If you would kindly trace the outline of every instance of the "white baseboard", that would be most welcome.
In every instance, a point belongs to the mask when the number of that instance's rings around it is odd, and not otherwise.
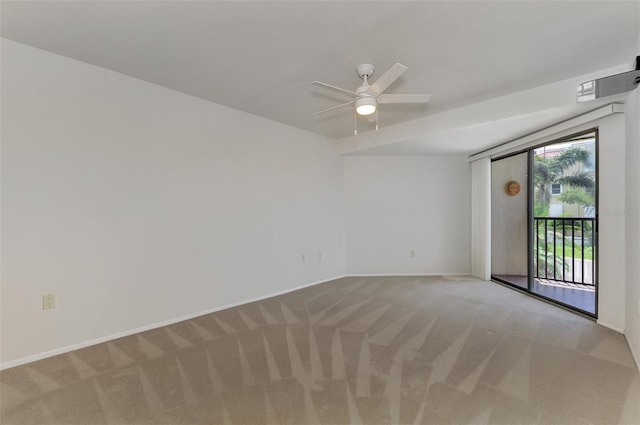
[[[249,299],[216,307],[203,311],[151,324],[102,337],[32,355],[6,362],[0,363],[0,370],[7,369],[68,352],[109,341],[123,337],[170,325],[197,317],[213,313],[230,308],[270,298],[327,282],[345,277],[346,275],[339,276],[298,286],[291,288]]]
[[[394,277],[398,276],[403,277],[409,277],[432,276],[468,276],[472,277],[469,272],[461,272],[459,273],[395,273],[375,274],[365,273],[361,274],[355,273],[349,273],[344,276],[346,277]]]
[[[640,353],[639,353],[635,351],[633,346],[629,343],[628,338],[627,340],[625,335],[625,337],[626,341],[631,353],[636,365],[639,372],[640,372]]]
[[[598,319],[596,323],[599,325],[606,327],[619,333],[624,334],[624,329],[614,325],[612,325],[608,323]]]

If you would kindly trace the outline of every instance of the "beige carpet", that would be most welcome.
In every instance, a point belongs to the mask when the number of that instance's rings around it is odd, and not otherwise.
[[[454,424],[640,424],[640,379],[623,336],[583,318],[493,283],[431,277],[405,277],[401,278],[345,278],[266,300],[246,305],[0,372],[2,424]]]

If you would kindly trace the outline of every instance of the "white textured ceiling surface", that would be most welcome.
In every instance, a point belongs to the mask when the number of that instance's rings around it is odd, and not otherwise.
[[[432,93],[430,105],[381,105],[380,125],[389,126],[571,77],[633,61],[640,24],[640,3],[635,1],[565,2],[400,2],[332,2],[94,1],[61,2],[55,1],[3,1],[1,5],[1,35],[6,38],[96,65],[224,105],[330,137],[343,138],[353,133],[353,111],[347,107],[316,118],[314,112],[349,100],[308,84],[315,79],[353,90],[361,83],[354,70],[358,63],[376,64],[374,79],[397,61],[410,67],[403,77],[387,89],[389,93]],[[365,119],[358,121],[362,131],[371,130],[371,124]]]

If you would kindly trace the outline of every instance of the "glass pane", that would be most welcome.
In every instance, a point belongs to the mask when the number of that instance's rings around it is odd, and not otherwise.
[[[595,266],[596,254],[595,250],[596,184],[596,148],[595,133],[590,133],[565,142],[548,145],[534,150],[534,170],[533,264],[533,273],[532,292],[595,315]]]
[[[491,194],[492,204],[492,243],[492,278],[525,289],[527,288],[528,261],[527,246],[527,187],[527,171],[528,157],[527,153],[523,153],[492,162],[492,190]]]

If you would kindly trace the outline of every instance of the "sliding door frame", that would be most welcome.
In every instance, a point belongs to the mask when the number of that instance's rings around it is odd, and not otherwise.
[[[527,152],[527,256],[528,260],[527,269],[527,285],[526,289],[491,275],[491,280],[503,284],[532,296],[587,316],[594,319],[598,319],[599,281],[599,183],[599,130],[597,126],[556,139],[532,146],[491,159],[491,163]],[[533,287],[534,253],[533,246],[535,239],[533,224],[534,214],[534,150],[542,147],[566,142],[591,133],[594,133],[595,145],[595,216],[593,232],[594,240],[593,252],[596,252],[592,260],[595,271],[594,275],[595,297],[594,313],[589,312],[534,292]]]
[[[496,157],[491,159],[491,163],[506,159],[523,154],[527,153],[527,232],[527,288],[523,288],[515,284],[500,278],[496,277],[491,272],[491,280],[528,294],[533,294],[530,290],[531,284],[530,278],[532,275],[532,256],[530,234],[530,230],[531,228],[529,212],[531,201],[529,194],[531,190],[529,182],[533,180],[528,177],[533,174],[529,171],[532,167],[530,159],[530,148],[525,148],[520,150]],[[490,196],[494,196],[492,192]]]

